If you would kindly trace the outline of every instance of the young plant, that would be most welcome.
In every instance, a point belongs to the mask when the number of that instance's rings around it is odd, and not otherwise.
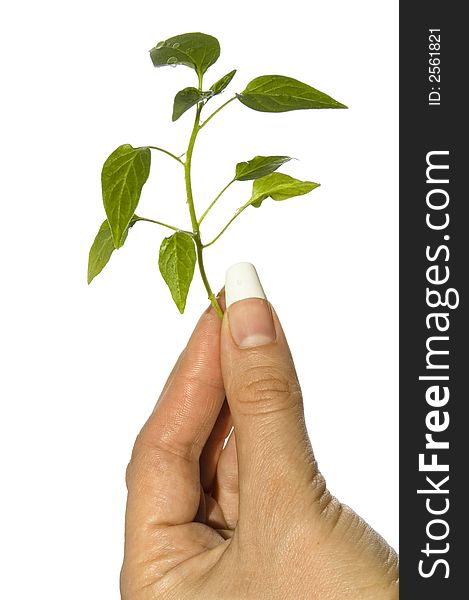
[[[175,121],[191,108],[196,113],[186,152],[180,156],[157,146],[134,147],[129,144],[120,145],[107,159],[102,169],[102,193],[106,219],[102,224],[90,250],[88,268],[88,284],[101,272],[115,250],[123,246],[130,229],[139,221],[151,222],[174,231],[172,235],[162,240],[159,253],[159,269],[180,312],[184,312],[189,289],[197,263],[209,299],[219,315],[224,315],[210,286],[204,267],[204,250],[212,246],[236,218],[249,207],[259,208],[267,198],[278,201],[309,193],[320,184],[309,181],[302,181],[276,171],[292,158],[285,156],[258,156],[236,165],[233,177],[198,217],[192,187],[192,160],[195,143],[200,132],[229,104],[236,101],[255,111],[274,113],[305,109],[332,108],[346,108],[346,106],[314,88],[293,78],[280,75],[263,75],[252,80],[242,92],[236,93],[202,120],[202,113],[228,86],[236,73],[234,69],[204,90],[204,74],[219,59],[220,47],[217,38],[201,33],[189,33],[175,36],[159,43],[149,53],[155,67],[184,65],[194,70],[197,77],[197,87],[187,87],[177,93],[174,99],[172,120]],[[192,227],[191,231],[137,215],[136,211],[143,187],[150,173],[152,150],[165,154],[179,163],[184,174],[187,203]],[[251,196],[236,212],[216,236],[208,242],[202,241],[201,224],[226,190],[234,183],[253,180]]]

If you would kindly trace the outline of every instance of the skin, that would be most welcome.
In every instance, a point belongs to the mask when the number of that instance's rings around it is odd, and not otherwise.
[[[228,310],[222,322],[212,307],[205,311],[171,373],[154,410],[138,436],[127,471],[128,498],[126,516],[125,554],[121,575],[122,600],[349,600],[398,600],[398,558],[392,548],[354,512],[331,495],[317,466],[305,426],[301,393],[292,358],[277,316],[273,310],[276,341],[253,348],[239,348],[231,335]],[[233,425],[233,430],[223,450],[223,444]],[[241,302],[263,302],[258,298]]]

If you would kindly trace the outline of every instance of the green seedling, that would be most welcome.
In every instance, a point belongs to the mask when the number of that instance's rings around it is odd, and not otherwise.
[[[193,109],[195,117],[185,154],[178,155],[158,146],[133,147],[129,144],[120,145],[107,159],[102,169],[102,193],[106,219],[102,224],[90,250],[88,268],[88,284],[97,276],[108,262],[114,250],[123,246],[132,227],[140,221],[150,222],[175,231],[161,242],[159,254],[159,269],[180,312],[184,312],[189,289],[197,263],[209,300],[219,315],[224,315],[210,286],[204,267],[204,251],[215,243],[232,223],[249,207],[259,208],[267,198],[280,201],[309,193],[320,185],[316,182],[299,180],[276,170],[292,159],[287,156],[258,156],[236,165],[233,177],[198,217],[195,205],[192,184],[192,158],[197,137],[214,118],[232,102],[238,102],[252,110],[275,113],[306,109],[346,108],[346,106],[314,88],[293,78],[280,75],[263,75],[252,80],[243,91],[235,94],[204,118],[207,105],[212,106],[237,73],[233,70],[204,90],[204,75],[220,56],[220,45],[215,37],[201,33],[189,33],[175,36],[159,43],[149,53],[155,67],[185,65],[196,72],[198,87],[188,87],[178,92],[174,98],[172,120],[176,121],[187,111]],[[186,198],[192,230],[188,231],[156,220],[136,215],[142,189],[150,173],[153,151],[163,153],[179,163],[185,179]],[[201,224],[228,188],[235,182],[253,181],[251,196],[235,213],[229,221],[211,241],[203,242]]]

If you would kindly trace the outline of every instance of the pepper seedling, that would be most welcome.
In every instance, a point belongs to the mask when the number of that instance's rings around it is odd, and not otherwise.
[[[163,239],[159,252],[159,268],[179,311],[183,314],[196,263],[209,299],[219,315],[224,316],[210,285],[204,267],[204,250],[215,244],[228,227],[249,207],[259,208],[267,198],[280,201],[309,193],[320,185],[314,182],[298,180],[277,170],[292,158],[288,156],[258,156],[236,165],[234,175],[201,214],[197,216],[192,187],[192,159],[196,140],[201,131],[229,104],[236,101],[255,111],[275,113],[306,109],[348,108],[329,96],[308,85],[290,77],[279,75],[263,75],[252,80],[242,92],[233,95],[202,120],[202,114],[230,84],[237,71],[232,70],[204,91],[204,75],[220,56],[220,45],[215,37],[201,33],[185,33],[158,43],[149,53],[155,67],[184,65],[196,71],[198,87],[188,87],[178,92],[174,98],[172,120],[177,121],[187,110],[194,109],[195,117],[186,152],[178,155],[158,146],[133,147],[129,144],[120,145],[105,161],[101,175],[103,203],[107,219],[102,224],[89,252],[88,284],[102,271],[114,251],[124,245],[130,229],[139,221],[150,222],[174,231],[172,235]],[[186,196],[192,230],[187,230],[148,218],[136,215],[142,189],[150,173],[152,151],[163,153],[179,163],[184,173]],[[244,181],[253,181],[251,196],[235,213],[229,221],[211,241],[202,242],[201,224],[230,185]]]

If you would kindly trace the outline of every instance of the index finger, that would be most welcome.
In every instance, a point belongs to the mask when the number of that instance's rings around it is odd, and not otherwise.
[[[211,307],[203,313],[156,406],[137,438],[127,472],[128,497],[127,522],[129,530],[136,531],[142,523],[148,525],[173,525],[191,522],[196,514],[200,498],[199,457],[218,415],[225,396],[220,365],[220,319]]]

